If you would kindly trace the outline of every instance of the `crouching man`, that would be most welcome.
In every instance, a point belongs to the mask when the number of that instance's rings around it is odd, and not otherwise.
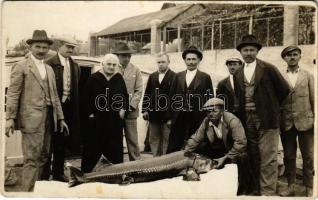
[[[224,100],[217,98],[211,98],[204,104],[203,108],[206,112],[206,116],[197,130],[190,138],[187,142],[185,149],[186,152],[195,152],[209,157],[213,159],[218,163],[216,167],[218,169],[222,168],[227,163],[238,163],[239,179],[239,185],[238,194],[245,194],[247,191],[248,176],[245,175],[244,171],[248,173],[246,169],[248,168],[246,160],[246,145],[247,143],[244,129],[239,119],[231,113],[224,111]]]

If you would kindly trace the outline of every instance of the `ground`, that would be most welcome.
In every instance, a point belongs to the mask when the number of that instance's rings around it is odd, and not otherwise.
[[[21,173],[22,166],[21,165],[13,167],[13,169],[16,174],[18,178],[18,180],[17,184],[10,186],[5,186],[5,191],[11,192],[18,191],[21,189],[21,180],[20,178],[22,174]],[[296,196],[305,196],[304,188],[302,186],[302,181],[301,170],[299,169],[297,169],[296,190]],[[284,190],[287,188],[287,184],[286,179],[282,176],[280,176],[278,182],[277,190],[279,195],[280,191]],[[73,160],[68,160],[72,165],[76,167],[80,167],[80,159],[71,159]],[[149,153],[142,153],[141,155],[142,159],[147,159],[152,158],[152,155]],[[125,153],[124,160],[126,162],[128,161],[128,157],[127,153]]]

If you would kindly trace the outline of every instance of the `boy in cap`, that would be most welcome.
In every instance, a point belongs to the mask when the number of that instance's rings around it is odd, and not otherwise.
[[[237,71],[234,75],[234,81],[235,93],[239,101],[239,105],[238,114],[244,126],[247,139],[247,148],[253,167],[253,174],[256,182],[255,186],[254,195],[276,195],[276,186],[278,177],[277,162],[277,158],[279,137],[280,115],[280,107],[283,101],[287,96],[289,92],[289,86],[275,66],[268,63],[257,58],[257,55],[262,46],[253,35],[247,35],[242,37],[241,41],[236,48],[241,54],[244,61],[244,66]]]
[[[32,38],[26,41],[30,48],[31,53],[29,57],[24,59],[13,66],[11,74],[11,81],[7,92],[6,129],[6,135],[9,137],[15,126],[22,132],[22,147],[23,159],[22,182],[22,191],[33,191],[35,183],[41,176],[43,167],[49,157],[49,153],[51,134],[64,134],[68,135],[68,129],[64,119],[63,113],[57,91],[54,73],[51,67],[44,63],[44,58],[49,50],[49,46],[53,43],[47,36],[45,30],[35,30]]]
[[[297,138],[298,140],[300,151],[302,155],[303,165],[303,182],[305,186],[306,196],[312,197],[313,177],[313,161],[314,139],[314,101],[314,76],[299,66],[299,62],[301,58],[301,49],[296,46],[288,46],[282,51],[281,56],[287,64],[287,69],[283,71],[283,75],[289,85],[291,91],[288,96],[284,101],[282,107],[281,132],[282,130],[281,139],[284,151],[284,157],[285,173],[288,183],[288,189],[284,191],[279,195],[284,196],[295,196],[296,164]]]
[[[227,67],[230,74],[229,76],[219,82],[217,86],[216,93],[217,97],[225,100],[225,107],[227,111],[237,115],[238,107],[238,100],[235,95],[234,87],[234,83],[233,76],[237,70],[241,67],[242,67],[243,63],[240,59],[236,58],[229,58],[231,59],[227,59],[225,63]]]
[[[79,155],[80,144],[79,139],[80,135],[79,104],[79,90],[78,86],[80,77],[80,68],[77,63],[75,63],[71,57],[71,56],[78,45],[75,39],[67,37],[60,37],[55,40],[58,48],[58,52],[46,62],[51,66],[55,74],[58,94],[62,107],[65,120],[69,127],[70,135],[66,136],[59,134],[53,134],[52,136],[50,156],[44,168],[42,176],[42,180],[49,180],[50,175],[52,174],[54,180],[61,181],[65,181],[64,174],[64,165],[66,149],[69,149],[72,153],[76,153]],[[50,161],[53,156],[53,162]],[[51,163],[52,165],[52,171],[51,168]]]

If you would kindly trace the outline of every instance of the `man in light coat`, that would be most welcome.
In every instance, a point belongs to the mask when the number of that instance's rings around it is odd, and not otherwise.
[[[282,51],[281,55],[287,64],[287,69],[283,71],[283,75],[290,87],[291,91],[283,103],[282,108],[281,131],[282,129],[281,139],[284,151],[284,156],[285,174],[287,178],[288,185],[288,189],[280,194],[282,196],[295,196],[296,164],[297,138],[298,140],[300,151],[302,155],[303,165],[303,181],[306,191],[306,196],[312,196],[313,178],[313,161],[314,139],[314,102],[315,104],[314,95],[314,76],[307,71],[301,68],[298,64],[301,58],[301,49],[296,46],[288,46]]]
[[[130,63],[131,54],[134,52],[124,43],[118,43],[113,53],[117,55],[119,59],[120,63],[119,67],[117,68],[117,72],[123,76],[127,89],[129,96],[129,105],[130,105],[129,109],[126,113],[124,129],[127,147],[128,148],[129,160],[131,161],[140,159],[140,152],[138,142],[137,119],[139,115],[139,103],[141,99],[143,90],[143,84],[141,72],[139,68]]]
[[[51,133],[59,131],[59,134],[68,133],[68,129],[65,123],[61,105],[58,97],[54,73],[51,67],[44,63],[44,58],[47,53],[52,42],[48,37],[44,30],[35,30],[32,39],[27,40],[27,44],[29,44],[31,53],[29,57],[19,62],[13,66],[11,74],[11,81],[7,93],[6,116],[6,134],[9,138],[11,132],[15,127],[22,131],[22,148],[23,156],[22,191],[33,191],[36,180],[41,177],[42,169],[48,158],[51,137]]]

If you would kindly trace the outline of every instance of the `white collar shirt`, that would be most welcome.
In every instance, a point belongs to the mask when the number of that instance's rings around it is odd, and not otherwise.
[[[230,73],[229,77],[232,89],[234,90],[234,81],[232,73],[231,75]]]
[[[64,102],[69,98],[70,94],[71,75],[70,68],[69,59],[64,57],[59,53],[58,54],[61,63],[64,67],[63,74],[63,93],[62,102]]]
[[[168,68],[166,71],[162,73],[158,71],[159,73],[159,77],[158,77],[160,85],[165,76],[168,70]]]
[[[31,58],[34,62],[37,68],[42,79],[44,80],[46,75],[46,70],[44,62],[44,60],[40,60],[36,58],[31,54],[30,58],[31,56]]]
[[[188,88],[189,86],[193,80],[197,72],[197,69],[191,71],[189,70],[187,70],[186,75],[186,82]]]
[[[294,71],[290,71],[292,70],[287,69],[287,73],[289,81],[292,87],[294,88],[296,84],[298,77],[299,71],[300,69],[299,68]]]
[[[215,126],[210,120],[209,122],[209,126],[213,127],[214,130],[218,139],[222,139],[222,128],[223,118],[223,114],[222,116],[218,125],[219,126]]]
[[[256,67],[256,59],[254,62],[250,63],[245,63],[244,66],[244,74],[248,82],[251,82],[252,77],[253,77]]]

